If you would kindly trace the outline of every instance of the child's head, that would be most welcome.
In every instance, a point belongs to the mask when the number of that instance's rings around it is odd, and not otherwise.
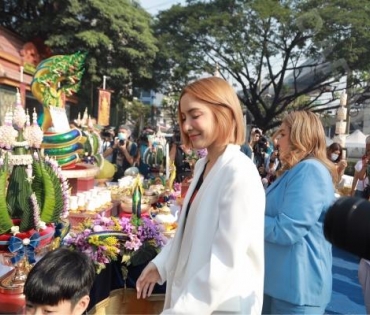
[[[87,308],[90,300],[89,295],[95,276],[95,268],[91,259],[81,252],[71,250],[64,248],[59,248],[49,252],[31,269],[24,286],[24,293],[26,301],[26,314],[36,314],[36,309],[38,309],[55,314],[60,314],[81,315]]]

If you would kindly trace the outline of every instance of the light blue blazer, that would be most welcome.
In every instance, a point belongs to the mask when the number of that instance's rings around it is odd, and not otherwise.
[[[265,270],[264,293],[270,296],[298,305],[323,306],[330,301],[332,286],[332,257],[331,246],[325,239],[323,233],[323,222],[327,209],[335,201],[334,188],[330,174],[326,167],[318,160],[310,158],[302,161],[278,178],[266,191],[265,232]]]

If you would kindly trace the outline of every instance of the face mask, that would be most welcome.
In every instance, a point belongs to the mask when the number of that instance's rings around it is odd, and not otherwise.
[[[331,155],[331,159],[332,161],[336,161],[339,156],[338,154],[332,153]]]
[[[126,134],[124,133],[118,133],[118,136],[119,140],[126,140]]]

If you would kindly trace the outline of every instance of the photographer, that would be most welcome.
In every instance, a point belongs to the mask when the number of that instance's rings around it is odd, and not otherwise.
[[[102,144],[102,152],[103,156],[107,161],[112,162],[113,156],[114,137],[115,137],[114,127],[110,127],[105,129],[101,132]],[[109,150],[107,150],[111,148],[113,149]]]
[[[113,152],[112,164],[113,163],[117,165],[117,170],[113,178],[113,181],[117,181],[124,176],[125,170],[134,165],[135,159],[138,150],[137,145],[135,142],[130,141],[131,131],[129,127],[125,125],[118,126],[119,127],[117,136],[114,141],[113,147],[111,149]]]
[[[144,129],[138,140],[138,153],[135,160],[138,166],[139,172],[141,174],[147,179],[150,176],[151,172],[151,166],[145,157],[147,153],[151,148],[149,144],[148,136],[150,136],[154,135],[154,131],[148,128]]]
[[[258,142],[254,145],[253,150],[253,161],[258,169],[259,173],[262,178],[266,176],[266,170],[267,160],[269,156],[268,152],[268,148],[269,144],[268,139],[264,136],[261,135]]]
[[[174,162],[176,169],[176,175],[175,182],[181,183],[184,179],[192,177],[192,171],[191,166],[189,162],[186,158],[190,150],[181,144],[181,139],[179,127],[175,127],[173,132],[173,136],[170,145],[170,161]]]
[[[351,196],[360,197],[367,199],[369,199],[370,192],[369,189],[369,179],[368,177],[370,172],[368,172],[368,166],[370,159],[370,135],[366,139],[366,151],[364,156],[356,163],[355,168],[355,172],[354,177],[352,183]]]

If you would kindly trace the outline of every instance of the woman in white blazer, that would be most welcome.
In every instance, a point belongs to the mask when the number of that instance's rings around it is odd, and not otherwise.
[[[166,295],[163,314],[214,314],[226,312],[236,314],[260,314],[263,300],[264,253],[263,244],[265,195],[259,175],[253,162],[240,151],[240,144],[244,143],[245,131],[243,125],[243,117],[239,101],[233,89],[225,80],[215,77],[210,77],[193,82],[185,88],[180,97],[179,110],[179,121],[181,129],[181,136],[184,144],[196,149],[207,148],[208,155],[196,163],[193,180],[185,197],[176,235],[143,271],[137,282],[137,296],[145,298],[150,295],[155,284],[167,281]]]

